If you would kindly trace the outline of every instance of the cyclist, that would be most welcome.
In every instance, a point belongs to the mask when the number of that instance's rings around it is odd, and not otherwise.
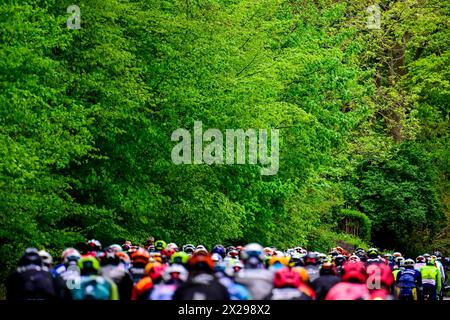
[[[299,289],[301,282],[300,275],[289,267],[283,267],[275,272],[273,283],[274,287],[266,298],[266,299],[271,300],[314,300],[314,291],[310,290],[310,294],[305,294],[304,291]]]
[[[101,243],[98,240],[92,239],[86,243],[86,251],[85,255],[88,256],[97,257],[100,252],[101,254],[102,247]]]
[[[119,298],[118,290],[116,284],[108,278],[99,275],[100,265],[99,261],[95,257],[89,256],[83,256],[78,262],[78,266],[80,270],[81,276],[79,284],[71,291],[74,300],[118,300]]]
[[[69,299],[70,297],[60,277],[54,278],[47,267],[43,265],[41,256],[40,256],[36,248],[28,248],[20,259],[18,268],[16,270],[7,280],[6,287],[8,300],[44,300],[65,299]]]
[[[228,291],[217,279],[214,274],[214,263],[208,254],[198,253],[194,253],[188,261],[188,266],[189,276],[188,280],[180,285],[175,292],[173,296],[173,300],[229,300],[230,298]]]
[[[315,252],[308,252],[304,259],[305,263],[305,269],[307,270],[309,277],[310,281],[312,282],[319,277],[320,273],[320,265],[319,254]]]
[[[376,264],[371,264],[367,267],[367,271],[368,275],[367,285],[369,289],[370,295],[366,300],[392,300],[395,298],[390,294],[393,290],[394,279],[391,268],[388,264],[382,263]]]
[[[368,258],[366,261],[366,266],[368,266],[372,264],[378,264],[383,263],[383,261],[380,257],[380,255],[378,249],[374,248],[370,248],[367,253],[368,257]]]
[[[118,253],[122,251],[107,250],[109,251],[105,253],[100,257],[101,266],[100,275],[109,279],[114,282],[117,286],[120,300],[128,300],[131,298],[131,294],[133,286],[133,280],[129,272],[124,268],[124,264],[121,263],[121,255]]]
[[[178,264],[174,264],[164,269],[162,277],[163,282],[155,285],[151,291],[148,298],[151,300],[171,300],[175,292],[181,283],[187,281],[188,276],[188,272],[182,265]],[[157,270],[158,273],[161,270]],[[153,272],[154,275],[157,272]],[[156,275],[154,277],[156,280]]]
[[[429,300],[437,300],[437,296],[440,294],[441,288],[441,277],[439,269],[435,265],[435,261],[431,257],[427,257],[425,266],[421,267],[420,272],[422,277],[423,287],[423,293],[424,297],[429,297]]]
[[[315,292],[317,300],[324,300],[329,290],[335,285],[341,281],[339,277],[336,274],[335,268],[333,264],[329,262],[325,262],[327,263],[323,263],[320,269],[320,276],[311,282],[311,287]]]
[[[432,258],[434,258],[436,267],[439,269],[441,277],[441,290],[439,294],[440,300],[442,300],[444,295],[444,288],[446,281],[446,274],[444,265],[442,259],[442,255],[439,251],[435,251],[437,252],[434,252]]]
[[[241,258],[244,263],[244,269],[235,277],[235,281],[245,286],[250,292],[253,299],[260,300],[268,296],[273,287],[273,279],[274,275],[272,271],[265,269],[263,262],[266,256],[263,247],[256,243],[247,244],[241,252]]]
[[[420,271],[421,268],[426,265],[426,260],[424,256],[423,255],[419,255],[416,259],[416,262],[414,268],[419,271]]]
[[[403,263],[403,270],[399,270],[396,276],[396,295],[398,299],[403,300],[420,300],[422,295],[422,276],[420,272],[414,268],[414,260],[410,259],[406,259]]]
[[[334,257],[333,262],[336,273],[336,274],[340,276],[342,273],[344,263],[347,261],[345,256],[338,254],[338,255]],[[355,254],[356,258],[352,258],[352,261],[349,262],[357,261],[355,262],[361,261],[360,257],[356,255]]]
[[[150,255],[148,251],[142,248],[140,248],[131,254],[131,260],[132,264],[129,270],[132,280],[135,285],[138,281],[144,277],[145,269],[145,267],[149,261],[150,257]]]
[[[155,250],[156,252],[160,252],[164,249],[166,248],[167,244],[164,240],[157,240],[154,245],[155,246]]]
[[[362,262],[352,263],[346,262],[343,267],[343,273],[341,278],[341,282],[333,286],[329,291],[324,300],[360,300],[367,299],[370,295],[366,282],[368,275],[365,267]]]
[[[215,266],[215,274],[220,283],[226,287],[229,293],[231,300],[251,300],[251,296],[250,292],[244,285],[237,283],[234,279],[235,273],[232,267],[227,265],[229,263],[224,262],[217,253],[213,254]],[[230,262],[236,260],[232,259]]]

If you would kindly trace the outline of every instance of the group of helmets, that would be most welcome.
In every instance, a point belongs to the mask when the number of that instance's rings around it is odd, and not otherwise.
[[[394,252],[392,255],[392,259],[395,263],[397,267],[414,267],[415,263],[422,264],[434,265],[437,259],[438,260],[443,256],[439,253],[441,252],[436,252],[431,255],[427,253],[417,256],[415,260],[414,260],[410,258],[404,258],[400,252]]]
[[[336,274],[336,268],[342,268],[343,279],[354,279],[358,281],[367,276],[367,270],[362,267],[367,259],[374,259],[381,256],[380,250],[373,248],[367,249],[357,248],[352,255],[340,247],[333,248],[328,254],[310,251],[300,247],[295,247],[282,251],[274,247],[263,247],[257,243],[251,243],[244,246],[230,246],[226,247],[220,244],[214,246],[210,252],[202,245],[185,244],[180,248],[174,243],[167,243],[162,240],[155,241],[151,236],[144,247],[134,245],[128,240],[122,245],[114,244],[104,249],[99,241],[94,239],[87,241],[86,246],[86,253],[82,255],[76,248],[68,248],[64,250],[61,256],[62,263],[67,266],[77,266],[85,273],[96,273],[103,265],[118,265],[122,262],[126,267],[133,266],[140,266],[146,269],[146,274],[159,278],[178,277],[182,280],[187,276],[187,272],[183,272],[182,267],[192,271],[224,271],[231,275],[237,273],[245,267],[259,267],[264,266],[276,272],[288,267],[298,276],[288,273],[277,275],[277,283],[286,282],[297,283],[297,276],[301,280],[304,276],[298,267],[313,266],[320,268],[320,274]],[[417,263],[432,263],[443,256],[437,251],[432,254],[425,254],[418,256],[415,261],[411,259],[405,259],[400,252],[388,253],[383,255],[384,259],[395,263],[396,267],[412,267]],[[44,250],[39,251],[31,248],[26,251],[19,264],[24,265],[32,264],[50,267],[53,262],[52,256]],[[163,265],[168,265],[171,267],[166,269]]]

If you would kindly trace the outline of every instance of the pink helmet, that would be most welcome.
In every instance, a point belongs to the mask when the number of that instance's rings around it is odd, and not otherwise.
[[[274,287],[277,288],[284,288],[288,287],[297,288],[301,285],[301,281],[299,273],[292,270],[288,268],[282,268],[275,273],[274,278]]]

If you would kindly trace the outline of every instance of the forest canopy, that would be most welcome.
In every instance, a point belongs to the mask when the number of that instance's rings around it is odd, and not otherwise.
[[[450,1],[431,0],[378,1],[381,20],[379,28],[368,28],[368,2],[352,0],[107,0],[5,0],[0,6],[0,251],[2,280],[26,247],[44,248],[54,253],[92,237],[109,244],[127,239],[140,244],[149,235],[168,241],[210,245],[257,242],[282,248],[298,245],[317,250],[327,250],[341,240],[351,245],[372,245],[413,255],[438,248],[448,254],[450,245],[449,195]],[[171,159],[173,130],[193,127],[195,121],[201,121],[206,129],[279,129],[279,169],[276,175],[260,175],[260,165],[175,165]],[[80,28],[67,28],[68,7],[75,4],[80,8]]]

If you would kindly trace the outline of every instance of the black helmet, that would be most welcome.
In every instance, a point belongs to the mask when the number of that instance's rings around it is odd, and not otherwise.
[[[442,258],[442,253],[440,251],[436,251],[432,254],[435,255],[438,259]]]
[[[328,262],[324,262],[326,263],[323,263],[320,269],[320,272],[319,272],[321,276],[324,275],[336,275],[336,271],[332,263]]]
[[[42,266],[42,258],[39,254],[38,250],[35,248],[28,248],[20,259],[19,262],[19,266],[26,266],[31,265]]]
[[[329,256],[330,254],[333,258],[334,257],[340,254],[337,250],[333,250],[329,252]]]
[[[342,266],[346,260],[345,256],[344,256],[340,254],[334,257],[334,262],[336,266]]]
[[[100,257],[100,262],[101,266],[111,265],[115,266],[119,265],[120,261],[120,259],[118,255],[116,255],[116,252],[111,252],[107,251],[109,252],[104,252]]]
[[[449,257],[445,257],[444,259],[444,263],[446,266],[450,265],[450,258]]]
[[[374,248],[370,248],[368,251],[368,257],[372,259],[377,258],[379,256],[379,252],[378,249]]]
[[[359,252],[355,252],[355,255],[359,257],[361,261],[365,262],[367,260],[367,256],[365,251],[357,251]]]
[[[183,251],[189,254],[193,254],[193,253],[195,250],[195,246],[192,244],[187,244],[182,247],[182,249]]]

